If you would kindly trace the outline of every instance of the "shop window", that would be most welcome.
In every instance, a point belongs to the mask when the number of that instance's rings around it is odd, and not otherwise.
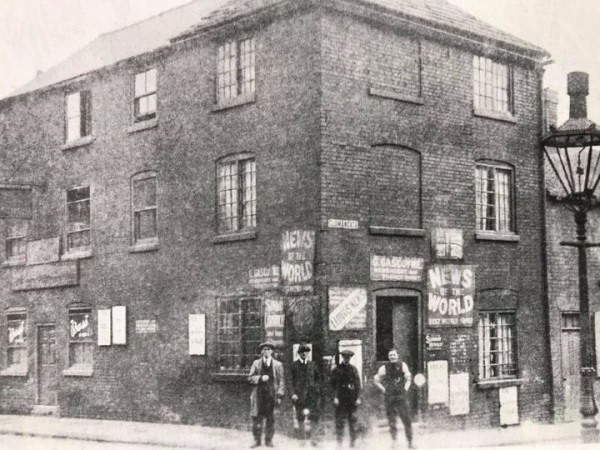
[[[157,110],[157,69],[151,69],[146,71],[136,74],[134,80],[134,121],[139,122],[155,118]]]
[[[255,229],[257,220],[256,162],[253,156],[245,154],[224,158],[217,163],[218,229],[221,234]]]
[[[65,120],[66,142],[69,143],[90,135],[91,133],[91,93],[88,91],[80,91],[69,94],[65,97]]]
[[[66,192],[67,212],[66,253],[75,252],[89,251],[91,246],[90,208],[90,188],[88,186],[69,189]]]
[[[261,342],[263,326],[262,304],[259,298],[231,298],[219,300],[218,329],[219,371],[245,371],[250,368],[251,363],[258,357],[258,346]]]
[[[69,368],[91,368],[93,364],[93,350],[94,344],[93,340],[92,309],[86,308],[69,309]]]
[[[216,89],[217,105],[237,97],[248,96],[254,93],[255,89],[255,40],[252,38],[244,40],[227,42],[219,47],[217,55],[217,84]]]
[[[516,378],[517,374],[517,360],[515,328],[515,312],[481,312],[479,316],[478,332],[479,342],[479,376],[480,380],[507,378]]]
[[[132,179],[132,191],[133,245],[148,244],[157,244],[158,240],[157,227],[157,181],[155,172],[146,172],[135,175]]]
[[[492,60],[492,59],[480,56],[474,56],[473,61],[473,74],[474,82],[473,86],[474,98],[474,106],[475,110],[485,111],[510,115],[513,113],[513,71],[512,67]]]
[[[477,163],[476,168],[476,231],[503,233],[514,233],[515,229],[514,222],[514,214],[513,173],[511,168],[504,165],[489,164]]]
[[[7,369],[27,368],[27,344],[26,313],[15,313],[7,315],[7,330],[8,334],[7,345]]]
[[[24,264],[26,261],[26,242],[28,227],[28,220],[21,219],[6,220],[5,252],[6,256],[6,263],[11,264]]]

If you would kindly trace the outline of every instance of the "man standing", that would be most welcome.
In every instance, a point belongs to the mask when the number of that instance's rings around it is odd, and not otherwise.
[[[331,381],[334,395],[335,415],[335,425],[337,442],[340,446],[343,440],[344,428],[344,423],[347,419],[350,438],[350,446],[354,447],[357,433],[356,426],[357,419],[355,413],[360,402],[361,380],[357,368],[350,363],[350,358],[355,354],[350,350],[343,350],[340,354],[342,358],[341,363],[334,368],[331,375]]]
[[[312,446],[317,446],[316,433],[315,429],[319,419],[319,408],[320,388],[321,378],[314,362],[307,359],[307,355],[311,350],[309,346],[305,344],[300,344],[298,350],[298,359],[292,363],[291,370],[291,398],[294,403],[295,412],[301,434],[302,439],[311,439]],[[305,427],[305,418],[308,418],[310,425],[308,431]]]
[[[388,354],[389,362],[381,366],[374,378],[375,385],[384,393],[386,413],[388,420],[391,437],[395,445],[397,433],[396,416],[399,416],[404,426],[405,434],[408,444],[408,448],[412,448],[412,426],[407,393],[411,384],[411,374],[406,363],[399,361],[398,353],[396,349],[391,349]]]
[[[274,407],[280,405],[284,392],[284,375],[282,363],[272,357],[274,347],[272,343],[265,342],[258,345],[261,352],[261,357],[253,362],[248,378],[249,383],[253,386],[251,397],[251,414],[253,422],[253,429],[254,443],[251,447],[252,449],[261,445],[262,427],[263,418],[266,420],[265,433],[265,445],[269,447],[273,447],[274,423]]]

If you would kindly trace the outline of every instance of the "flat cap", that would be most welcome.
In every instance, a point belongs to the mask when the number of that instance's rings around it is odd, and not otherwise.
[[[311,348],[306,344],[300,344],[298,349],[298,353],[305,352],[311,352]]]
[[[354,356],[354,352],[350,350],[346,349],[340,352],[340,354],[344,356],[348,356],[350,357]]]
[[[265,347],[270,347],[268,348],[274,349],[275,347],[273,343],[269,341],[265,341],[267,342],[262,342],[258,347],[259,350],[261,350]]]

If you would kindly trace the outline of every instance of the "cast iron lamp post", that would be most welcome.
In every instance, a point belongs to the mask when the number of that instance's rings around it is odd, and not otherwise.
[[[578,252],[580,319],[581,397],[580,411],[582,415],[581,434],[583,442],[598,442],[597,422],[595,418],[598,411],[594,396],[595,369],[594,364],[593,327],[589,304],[586,248],[600,246],[600,244],[586,243],[586,224],[588,211],[600,204],[596,192],[600,179],[600,132],[593,121],[587,119],[588,74],[581,72],[568,73],[568,93],[570,97],[570,118],[558,128],[551,127],[551,133],[542,140],[546,158],[564,192],[559,198],[574,215],[577,229],[577,242],[561,242],[561,245],[576,247]]]

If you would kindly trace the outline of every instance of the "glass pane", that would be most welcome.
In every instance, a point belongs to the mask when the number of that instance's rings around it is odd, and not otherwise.
[[[68,233],[67,237],[67,241],[68,249],[70,250],[85,247],[91,247],[91,234],[89,230],[85,230],[83,231]]]
[[[80,310],[82,311],[70,312],[69,315],[69,321],[70,337],[71,341],[76,340],[81,340],[91,338],[93,334],[92,330],[91,321],[91,310]]]
[[[157,73],[156,69],[152,69],[146,72],[146,93],[149,93],[156,92],[157,88]]]
[[[13,346],[18,345],[26,345],[26,330],[25,325],[26,321],[25,316],[8,316],[7,324],[8,326],[8,341],[9,345]]]
[[[157,236],[156,227],[156,209],[147,210],[139,211],[135,213],[135,229],[136,231],[135,236],[136,240],[152,238]]]
[[[137,210],[149,207],[156,207],[156,180],[153,176],[149,178],[135,180],[133,185],[134,189],[134,209]]]
[[[68,119],[67,126],[67,140],[70,141],[78,139],[81,137],[81,129],[80,116],[75,116],[77,117],[72,117]]]
[[[146,92],[146,77],[145,73],[140,73],[135,75],[135,97],[139,97],[145,94]]]
[[[81,97],[79,92],[67,95],[67,118],[79,117],[81,112]]]

